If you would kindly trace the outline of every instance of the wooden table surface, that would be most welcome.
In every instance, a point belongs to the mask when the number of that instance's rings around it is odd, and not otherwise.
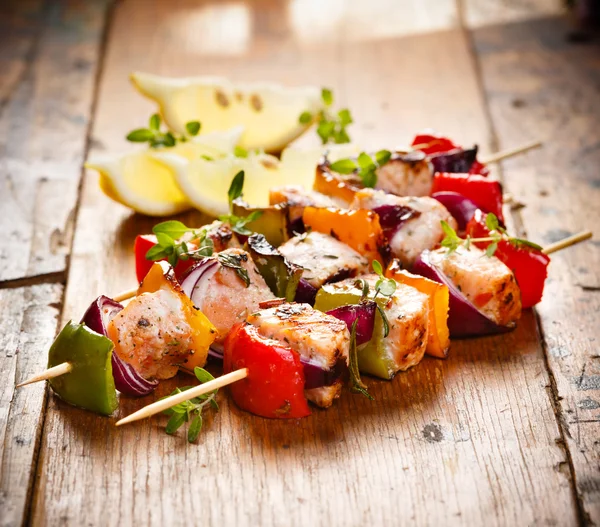
[[[507,190],[527,206],[511,214],[512,227],[544,245],[586,227],[600,233],[600,39],[574,39],[558,0],[369,0],[141,1],[5,1],[0,8],[0,421],[0,525],[345,525],[600,525],[600,241],[591,241],[554,255],[542,304],[524,313],[516,332],[501,336],[454,342],[448,360],[425,359],[420,365],[389,382],[369,380],[375,403],[347,393],[333,408],[299,421],[273,422],[242,413],[221,393],[221,411],[207,422],[196,445],[164,434],[164,416],[116,430],[114,421],[156,398],[124,399],[116,416],[105,419],[62,403],[39,384],[15,391],[14,385],[45,367],[48,348],[59,326],[77,318],[97,294],[113,294],[134,284],[132,242],[136,234],[149,231],[155,220],[136,215],[101,195],[95,174],[81,169],[87,155],[126,150],[125,133],[144,123],[154,107],[131,89],[127,76],[133,70],[179,75],[217,74],[238,80],[326,85],[354,112],[353,139],[367,149],[406,143],[416,131],[430,126],[467,144],[476,142],[485,153],[542,138],[545,148],[504,163],[498,172]],[[158,396],[169,392],[182,378],[161,385]],[[207,219],[194,212],[184,218],[197,224]]]

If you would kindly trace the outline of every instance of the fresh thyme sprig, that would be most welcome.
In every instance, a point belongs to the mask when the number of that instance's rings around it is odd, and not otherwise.
[[[350,111],[346,108],[340,110],[334,114],[330,109],[333,103],[333,92],[329,89],[323,88],[321,94],[325,109],[320,111],[315,115],[307,111],[303,112],[299,117],[300,124],[308,124],[313,121],[317,121],[317,132],[323,144],[332,143],[339,144],[351,142],[346,129],[353,121]]]
[[[162,412],[170,417],[165,429],[167,434],[173,434],[186,422],[190,422],[187,434],[187,438],[190,443],[195,442],[201,430],[203,422],[202,413],[205,407],[209,405],[214,409],[218,411],[219,407],[215,399],[218,389],[208,393],[178,404]],[[202,384],[214,379],[212,375],[202,368],[196,367],[194,373],[199,382]],[[174,395],[192,388],[192,386],[185,386],[174,390],[170,395]]]
[[[186,142],[191,137],[195,136],[199,133],[201,126],[200,121],[190,121],[185,124],[187,135],[176,136],[170,131],[164,132],[160,130],[161,126],[161,118],[159,114],[154,114],[150,117],[148,128],[139,128],[132,131],[126,136],[127,141],[135,142],[148,143],[150,147],[154,148],[162,146],[165,147],[171,147],[175,146],[177,142]]]
[[[249,287],[251,281],[247,270],[242,266],[242,262],[248,259],[245,254],[233,254],[217,253],[217,259],[222,266],[227,267],[233,269],[240,279],[245,283],[246,287]]]
[[[386,164],[391,158],[391,152],[387,150],[380,150],[374,154],[374,158],[365,152],[360,153],[356,160],[349,158],[339,160],[331,164],[331,170],[338,173],[345,174],[357,173],[365,187],[374,188],[377,182],[377,175],[376,170]]]
[[[233,203],[237,198],[242,197],[245,175],[243,170],[238,172],[231,182],[228,192],[229,214],[219,216],[219,220],[229,223],[233,231],[239,234],[248,236],[252,234],[253,232],[246,228],[246,225],[254,221],[263,215],[263,211],[259,210],[251,212],[248,216],[242,217],[235,215],[233,209]]]
[[[469,235],[464,239],[459,237],[455,230],[445,221],[441,220],[441,226],[445,236],[441,242],[441,246],[447,249],[449,255],[456,251],[459,247],[463,247],[468,251],[472,243],[487,242],[492,242],[485,248],[485,253],[488,258],[494,256],[500,241],[506,241],[516,246],[526,246],[538,250],[542,250],[542,247],[525,239],[509,236],[505,228],[501,226],[496,215],[492,213],[487,213],[485,220],[486,227],[490,231],[488,237],[473,238]]]

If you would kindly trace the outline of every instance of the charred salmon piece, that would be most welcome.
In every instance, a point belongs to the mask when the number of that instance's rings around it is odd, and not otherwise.
[[[325,283],[356,276],[368,270],[368,260],[355,250],[331,236],[316,231],[294,237],[280,246],[279,251],[286,257],[288,261],[304,268],[303,278],[316,288],[320,287]]]
[[[439,268],[466,298],[488,317],[501,326],[511,326],[521,317],[521,298],[520,291],[513,273],[502,261],[495,257],[486,257],[485,252],[472,245],[469,250],[461,247],[449,255],[446,249],[439,249],[430,253],[431,262]]]
[[[186,363],[194,351],[193,331],[187,321],[184,307],[179,293],[165,288],[152,293],[144,293],[133,298],[122,311],[111,320],[107,329],[107,335],[115,343],[115,352],[124,361],[129,364],[145,379],[168,379],[176,374],[180,366]]]
[[[325,371],[332,371],[337,367],[339,362],[348,364],[350,340],[350,334],[345,323],[334,317],[316,310],[307,304],[291,304],[285,303],[279,306],[262,310],[252,314],[247,318],[247,322],[257,327],[259,332],[265,337],[275,340],[297,352],[302,358],[304,362],[308,362]],[[329,407],[341,392],[341,380],[337,379],[332,385],[304,390],[308,400],[321,407]]]
[[[200,299],[196,294],[193,298],[195,304],[204,314],[216,328],[218,335],[214,342],[213,346],[219,349],[222,345],[227,334],[235,324],[244,320],[251,313],[258,311],[261,302],[275,298],[273,294],[256,268],[249,254],[241,249],[232,248],[221,252],[220,254],[229,257],[233,263],[236,263],[248,273],[249,281],[248,286],[234,268],[220,263],[215,273],[207,279],[207,283],[203,289],[204,293]],[[223,261],[222,256],[219,261]]]
[[[377,169],[377,181],[376,188],[400,196],[430,196],[433,184],[433,177],[432,168],[430,162],[425,159],[425,155],[420,152],[415,152],[406,155],[398,154],[393,154],[389,162]]]
[[[213,245],[213,249],[215,253],[223,251],[229,248],[239,248],[240,245],[229,224],[218,220],[215,221],[197,230],[198,231],[203,232],[203,236],[210,239]],[[191,233],[187,233],[182,239],[182,240],[192,244],[197,248],[206,244],[205,239],[194,238]]]
[[[302,214],[305,207],[312,206],[322,208],[336,206],[334,200],[327,196],[313,190],[308,190],[301,186],[297,185],[289,185],[285,186],[272,187],[269,192],[269,201],[270,205],[283,204],[287,204],[289,212],[289,218],[292,223],[302,219]]]
[[[390,236],[389,243],[392,256],[400,261],[404,267],[410,269],[423,251],[436,248],[444,237],[444,233],[441,226],[441,220],[446,221],[452,228],[456,229],[457,225],[455,220],[444,206],[435,199],[428,197],[401,197],[370,189],[366,189],[357,193],[351,207],[353,209],[367,209],[372,210],[383,205],[396,205],[412,209],[418,213],[400,225],[398,229]]]

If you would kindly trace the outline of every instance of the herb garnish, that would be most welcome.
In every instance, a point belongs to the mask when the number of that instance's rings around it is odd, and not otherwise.
[[[168,434],[173,434],[186,422],[190,421],[187,437],[190,444],[196,440],[201,430],[203,422],[202,417],[202,412],[205,406],[209,405],[218,411],[218,405],[215,399],[218,389],[208,393],[178,404],[162,412],[170,417],[165,429]],[[196,367],[194,371],[195,376],[201,384],[215,379],[211,374],[202,368]],[[190,386],[185,386],[174,390],[170,395],[174,395],[193,388]]]
[[[246,255],[242,254],[235,254],[217,253],[217,259],[222,266],[230,268],[234,270],[240,279],[245,283],[246,287],[249,287],[250,283],[250,278],[248,272],[242,265],[242,261],[246,261],[247,259]]]
[[[379,261],[375,260],[372,263],[372,267],[374,271],[379,277],[379,278],[375,285],[375,294],[373,299],[374,301],[379,293],[389,298],[396,292],[397,284],[395,280],[391,278],[386,278],[383,273],[383,270]],[[384,339],[389,335],[389,322],[386,314],[383,308],[376,302],[376,306],[382,319],[384,327]]]
[[[252,222],[259,218],[264,212],[260,210],[253,211],[247,217],[240,217],[234,214],[233,209],[233,202],[238,198],[242,197],[245,175],[244,170],[237,172],[231,183],[228,192],[229,214],[219,216],[219,220],[227,222],[230,224],[233,231],[239,234],[249,236],[254,232],[246,228],[247,224]]]
[[[356,332],[357,320],[355,320],[352,325],[351,330],[351,339],[349,353],[349,362],[350,384],[351,392],[360,393],[369,399],[374,401],[374,397],[368,392],[367,387],[361,380],[358,364],[358,359],[356,339]]]
[[[351,124],[353,121],[350,111],[346,108],[339,110],[335,115],[328,109],[333,103],[333,94],[331,90],[326,88],[322,88],[321,96],[326,108],[315,115],[307,111],[303,112],[299,117],[299,124],[308,124],[313,121],[317,121],[317,132],[323,144],[331,143],[340,144],[350,142],[350,138],[346,130],[347,126]]]
[[[349,158],[339,160],[331,164],[330,168],[335,172],[342,174],[350,174],[356,172],[361,179],[364,186],[370,188],[374,188],[377,182],[377,175],[376,170],[386,164],[391,158],[391,152],[387,150],[380,150],[374,154],[374,158],[364,152],[360,153],[356,160]]]
[[[461,246],[469,250],[472,243],[485,242],[492,242],[485,248],[485,253],[487,257],[492,257],[495,253],[498,247],[499,241],[506,241],[516,246],[523,245],[538,250],[542,250],[542,247],[534,243],[524,239],[509,236],[505,228],[501,226],[496,215],[492,213],[487,213],[485,220],[486,227],[490,231],[489,236],[480,238],[473,238],[469,235],[464,239],[460,238],[452,227],[445,221],[441,220],[441,226],[445,236],[440,245],[448,250],[447,254],[449,255],[456,251]]]
[[[176,136],[170,131],[163,132],[160,130],[161,126],[161,118],[159,114],[154,114],[150,117],[148,128],[141,128],[131,131],[126,137],[127,140],[133,142],[148,142],[150,147],[154,148],[162,146],[167,147],[173,147],[178,142],[186,142],[189,137],[195,136],[199,133],[201,126],[200,121],[193,121],[187,122],[185,126],[187,135]]]
[[[173,267],[177,264],[179,260],[200,259],[212,255],[214,250],[214,244],[212,239],[207,236],[208,230],[207,226],[200,229],[195,229],[188,227],[179,221],[172,220],[160,223],[154,226],[153,231],[157,238],[157,244],[148,250],[145,256],[147,260],[161,260],[165,258]],[[185,233],[192,233],[191,238],[199,248],[190,251],[187,243],[179,240]]]

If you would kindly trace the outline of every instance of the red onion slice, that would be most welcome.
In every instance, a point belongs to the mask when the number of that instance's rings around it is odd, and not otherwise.
[[[152,392],[159,384],[157,380],[151,381],[145,379],[130,365],[125,362],[113,351],[111,359],[113,374],[116,389],[123,394],[133,396],[143,396]],[[94,331],[102,335],[107,336],[106,328],[111,319],[124,308],[121,304],[105,296],[100,296],[92,303],[85,313],[81,322]]]
[[[431,197],[435,199],[443,205],[456,220],[460,231],[464,231],[468,223],[473,217],[476,211],[479,207],[470,199],[458,193],[449,191],[443,191],[432,194]]]
[[[462,173],[468,173],[476,160],[478,148],[479,147],[475,146],[473,148],[467,149],[458,148],[450,151],[431,155],[430,160],[434,167],[435,172]]]
[[[314,306],[318,289],[311,285],[308,281],[303,278],[302,277],[299,281],[296,291],[295,298],[295,302],[308,304]]]
[[[347,369],[346,361],[343,359],[338,360],[330,370],[324,370],[321,366],[301,357],[300,360],[303,366],[305,381],[304,388],[307,390],[332,385],[339,380]]]
[[[391,239],[396,232],[408,221],[413,218],[420,216],[421,212],[407,206],[386,204],[374,208],[373,211],[378,214],[380,223],[383,231],[387,238]]]
[[[450,294],[448,324],[451,337],[470,337],[495,334],[507,332],[513,329],[515,325],[505,326],[499,325],[485,315],[460,292],[449,278],[430,261],[428,251],[424,251],[419,258],[412,269],[414,273],[425,277],[447,286]]]
[[[201,308],[203,299],[209,286],[209,281],[219,268],[219,263],[215,258],[207,257],[191,268],[181,283],[181,287],[185,294],[191,299],[195,306]]]
[[[375,316],[377,309],[376,305],[374,301],[369,301],[359,304],[354,304],[342,306],[327,312],[327,314],[331,315],[345,322],[350,332],[355,321],[357,322],[356,329],[356,344],[359,345],[369,342],[373,335],[375,320]]]

